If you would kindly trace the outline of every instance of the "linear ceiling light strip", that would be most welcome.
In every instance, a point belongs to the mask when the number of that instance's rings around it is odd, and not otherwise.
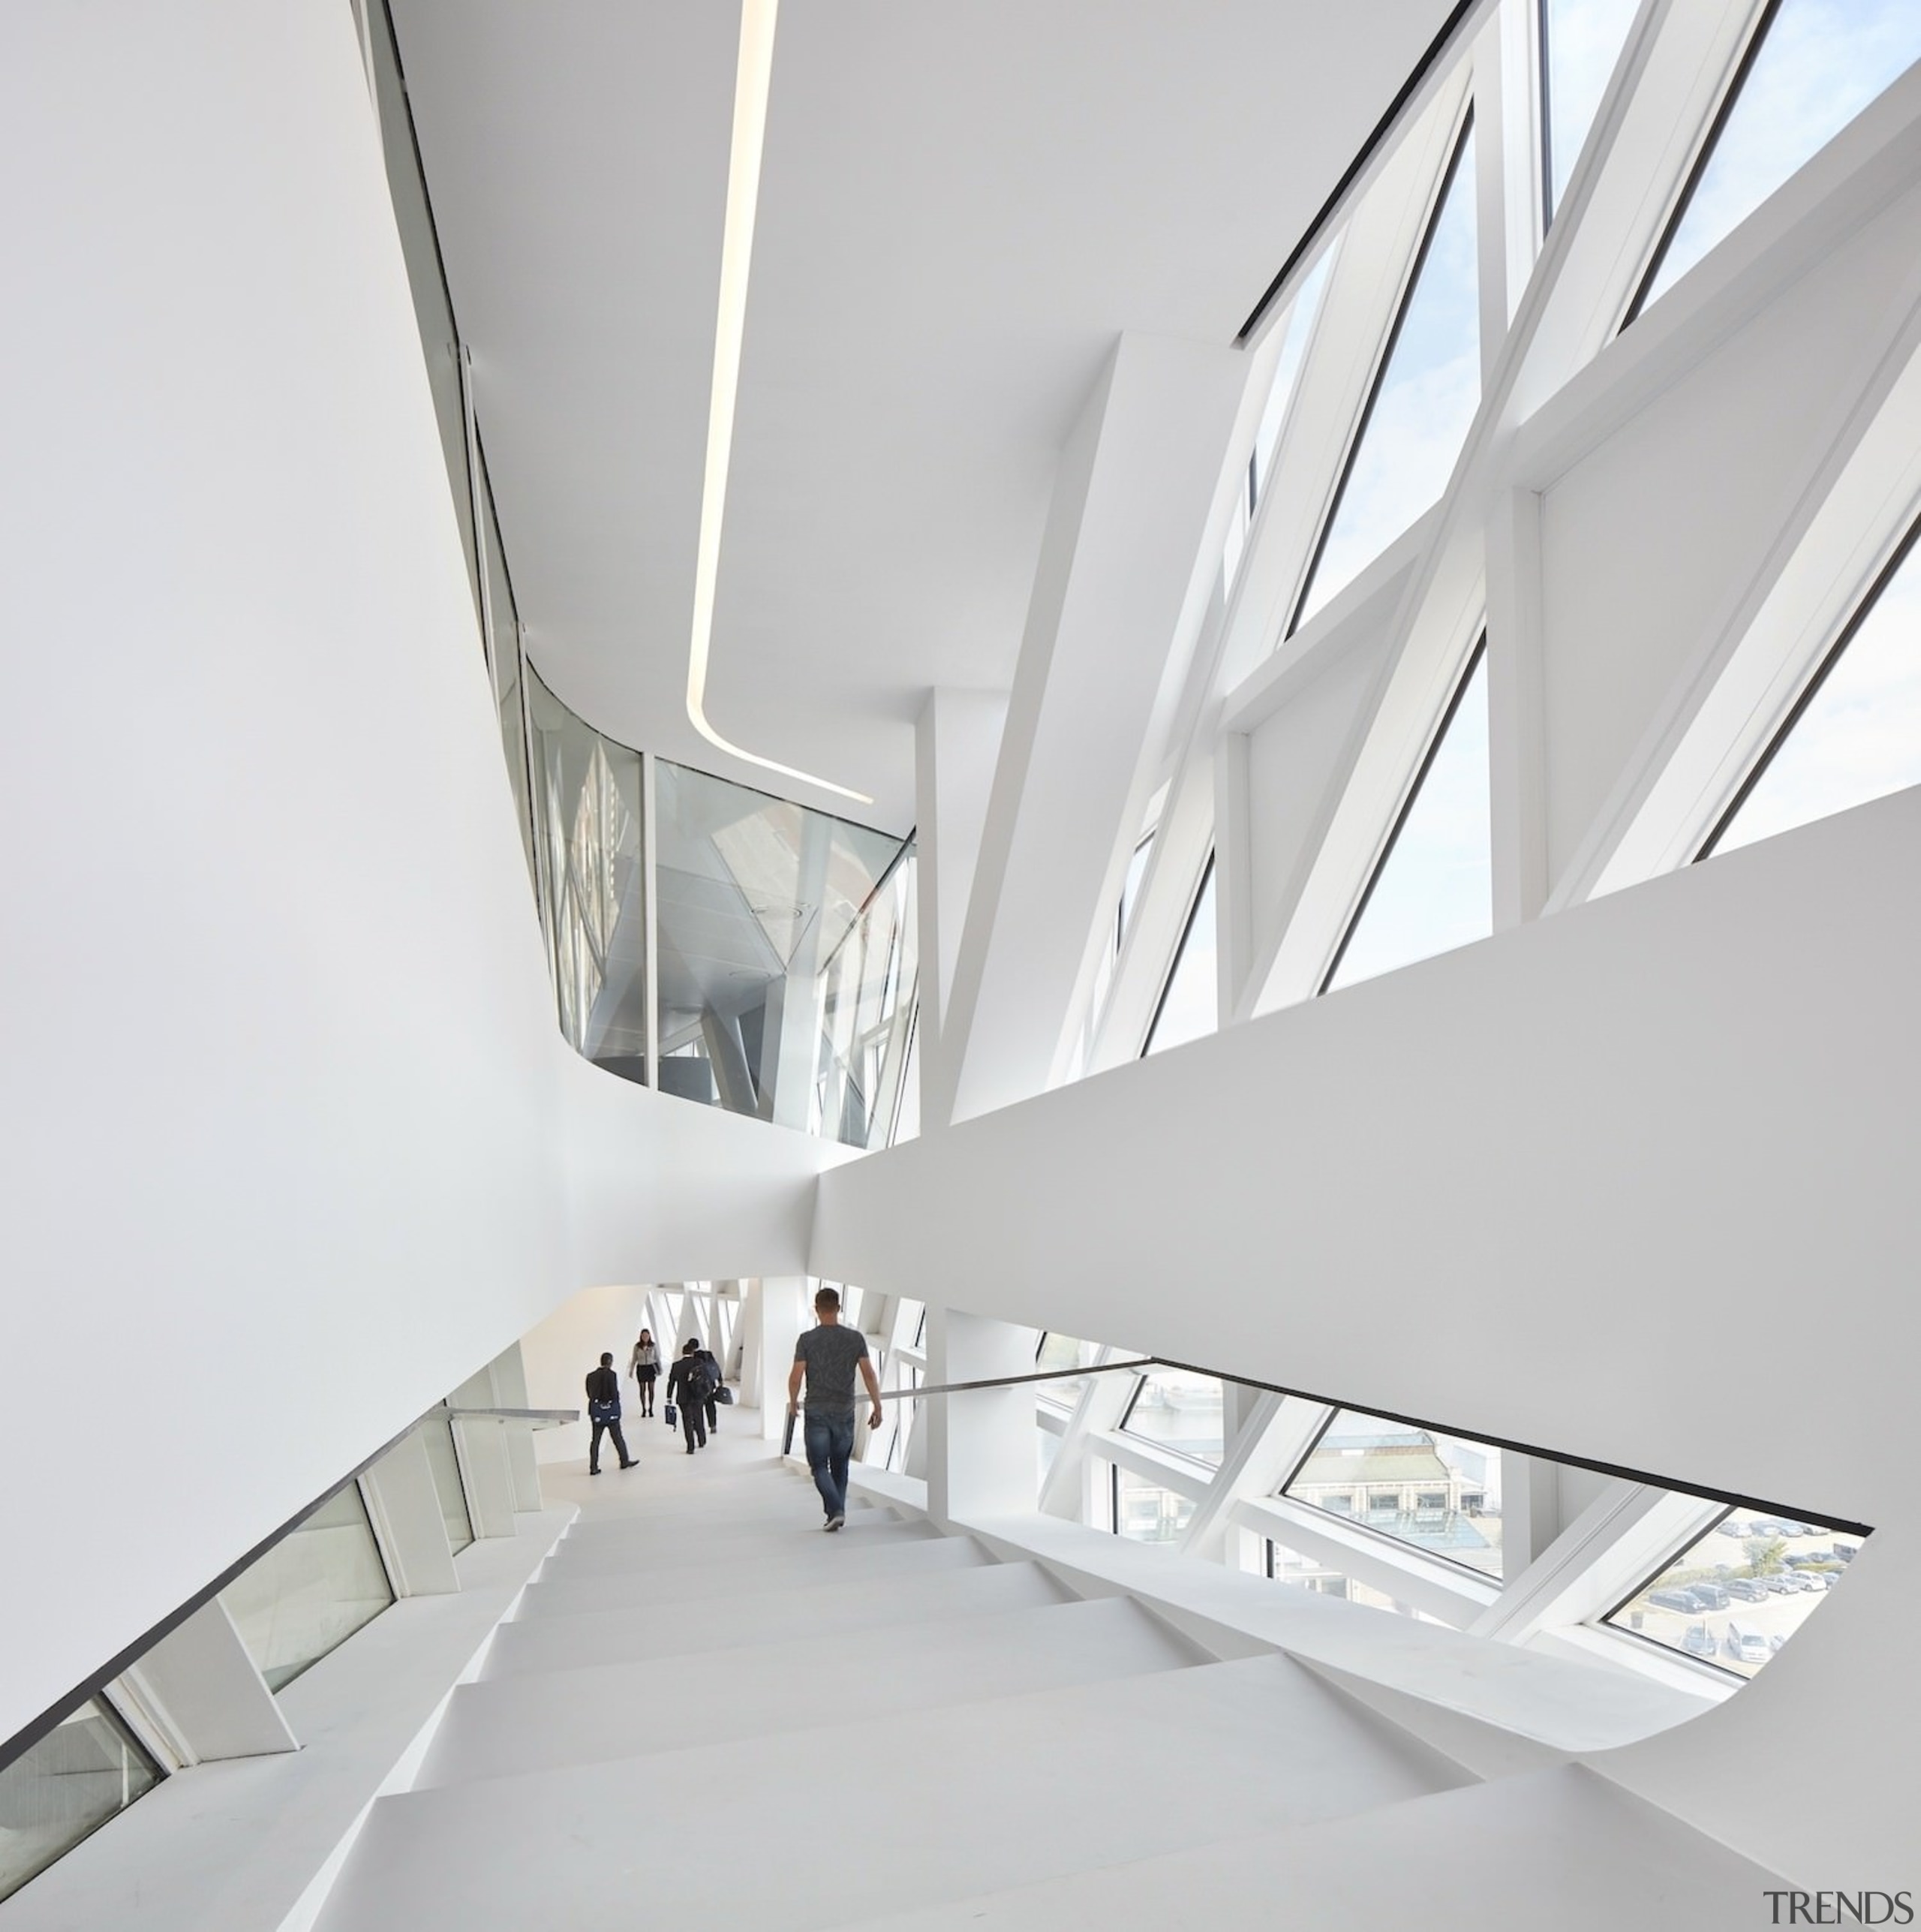
[[[761,768],[864,805],[873,802],[870,796],[746,750],[728,740],[708,721],[705,708],[718,562],[726,495],[777,10],[777,0],[744,0],[720,268],[709,422],[698,548],[687,689],[687,713],[696,730],[716,748]]]

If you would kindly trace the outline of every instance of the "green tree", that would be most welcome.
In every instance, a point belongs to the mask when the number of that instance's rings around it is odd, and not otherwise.
[[[1743,1545],[1751,1574],[1758,1577],[1781,1571],[1785,1551],[1784,1540],[1778,1537],[1756,1536],[1745,1539]]]

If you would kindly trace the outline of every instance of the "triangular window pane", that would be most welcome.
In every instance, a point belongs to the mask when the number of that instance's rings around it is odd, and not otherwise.
[[[1480,401],[1480,336],[1474,140],[1471,116],[1457,148],[1334,502],[1295,620],[1297,627],[1326,604],[1438,498],[1454,466]]]
[[[1916,561],[1921,525],[1909,534],[1889,573],[1848,629],[1708,844],[1708,851],[1730,850],[1921,782],[1921,564]]]
[[[1484,651],[1479,651],[1408,799],[1322,991],[1334,990],[1486,937],[1492,929],[1488,722]]]
[[[1217,1031],[1219,1024],[1214,861],[1210,854],[1199,892],[1143,1049],[1143,1057],[1182,1044]]]
[[[1742,65],[1637,302],[1636,313],[1670,287],[1921,57],[1921,8],[1913,0],[1777,0]]]
[[[1544,0],[1541,21],[1545,94],[1546,182],[1549,219],[1562,203],[1567,183],[1586,142],[1640,0]]]
[[[1279,1492],[1283,1496],[1491,1577],[1503,1575],[1500,1452],[1493,1446],[1344,1408],[1336,1413],[1303,1464]]]

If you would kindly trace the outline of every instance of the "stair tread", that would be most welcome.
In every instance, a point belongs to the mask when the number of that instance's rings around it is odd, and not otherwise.
[[[486,1679],[456,1690],[416,1784],[416,1789],[681,1749],[690,1736],[707,1744],[837,1724],[847,1717],[850,1691],[842,1673],[819,1670],[820,1638],[811,1633],[705,1660],[642,1661],[574,1673]],[[860,1709],[872,1719],[948,1704],[1188,1667],[1212,1659],[1132,1602],[1117,1596],[868,1630],[861,1637],[858,1693]]]
[[[790,1553],[803,1563],[843,1561],[846,1551],[942,1540],[939,1532],[924,1523],[909,1524],[882,1515],[871,1521],[852,1518],[840,1533],[840,1557],[819,1548],[824,1535],[820,1521],[712,1524],[696,1521],[656,1526],[654,1534],[588,1545],[564,1537],[541,1572],[541,1582],[628,1575],[698,1565],[714,1567],[723,1563],[777,1562]]]
[[[771,1548],[750,1563],[745,1553],[735,1552],[729,1560],[651,1567],[530,1584],[516,1612],[516,1621],[609,1607],[695,1602],[737,1594],[744,1587],[765,1593],[843,1578],[950,1572],[991,1564],[994,1560],[980,1545],[967,1539],[936,1537],[867,1545],[862,1540],[816,1533],[794,1547]]]
[[[1061,1926],[1100,1926],[1104,1932],[1165,1932],[1170,1925],[1227,1925],[1243,1921],[1251,1900],[1285,1900],[1287,1923],[1375,1927],[1419,1927],[1434,1918],[1436,1900],[1486,1898],[1486,1923],[1555,1927],[1555,1932],[1616,1932],[1626,1925],[1688,1926],[1692,1932],[1742,1932],[1756,1924],[1760,1892],[1781,1879],[1584,1768],[1569,1765],[1412,1799],[1396,1806],[1389,1817],[1361,1815],[1060,1875],[1027,1885],[911,1909],[851,1915],[847,1932],[1054,1932]]]
[[[571,1615],[555,1615],[501,1624],[496,1630],[482,1674],[483,1679],[588,1669],[636,1660],[705,1654],[798,1636],[822,1637],[870,1630],[906,1618],[921,1624],[1001,1609],[1078,1600],[1036,1563],[1009,1563],[875,1578],[870,1575],[843,1578],[780,1593],[702,1600],[695,1610],[681,1604],[595,1608]]]
[[[843,1923],[854,1910],[852,1857],[823,1857],[819,1808],[806,1800],[812,1782],[828,1783],[837,1817],[857,1821],[863,1893],[908,1908],[1016,1886],[1127,1856],[1143,1844],[1202,1845],[1399,1801],[1461,1783],[1465,1774],[1278,1655],[1222,1663],[915,1712],[876,1725],[863,1708],[859,1652],[821,1650],[816,1668],[845,1681],[848,1721],[808,1731],[771,1752],[763,1739],[689,1745],[672,1753],[403,1793],[376,1804],[320,1921],[320,1932],[523,1927],[574,1913],[603,1913],[608,1900],[658,1882],[669,1849],[676,1864],[724,1876],[727,1921],[819,1927]],[[1036,1798],[1034,1766],[1073,1796],[1072,1825]],[[741,1819],[752,1819],[753,1858],[740,1858]],[[529,1856],[543,1843],[564,1849],[564,1856]]]

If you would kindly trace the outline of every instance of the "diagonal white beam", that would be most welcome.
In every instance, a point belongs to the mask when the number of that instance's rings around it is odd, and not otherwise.
[[[1069,441],[1060,466],[982,840],[981,855],[942,1023],[948,1049],[936,1117],[969,1118],[1039,1091],[1045,1085],[1101,910],[1117,892],[1127,854],[1120,830],[1143,756],[1177,699],[1216,567],[1234,482],[1230,473],[1248,385],[1249,357],[1231,348],[1129,334],[1120,339]]]

